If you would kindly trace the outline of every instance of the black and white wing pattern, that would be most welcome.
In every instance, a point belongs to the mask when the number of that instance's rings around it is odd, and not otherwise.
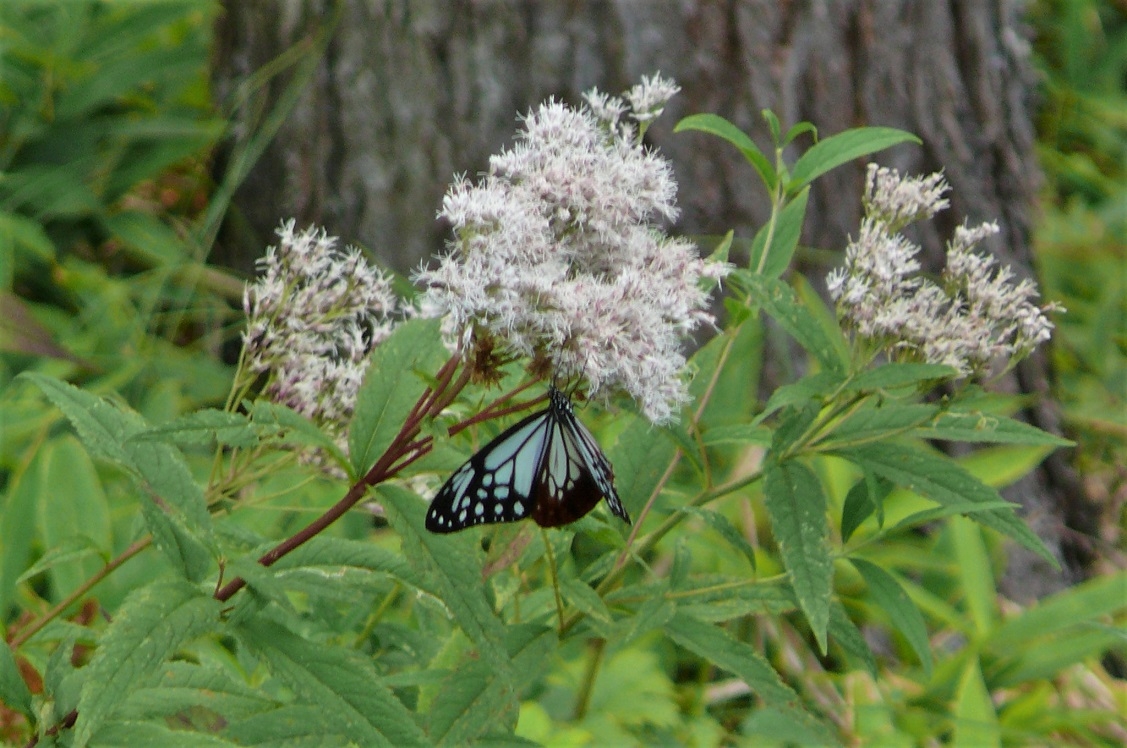
[[[453,473],[434,498],[426,515],[426,529],[438,533],[449,533],[479,524],[510,522],[530,517],[541,526],[554,527],[574,522],[590,511],[604,497],[613,513],[630,524],[630,519],[615,491],[611,465],[592,435],[575,416],[569,398],[554,387],[550,387],[548,408],[529,416],[507,429]]]

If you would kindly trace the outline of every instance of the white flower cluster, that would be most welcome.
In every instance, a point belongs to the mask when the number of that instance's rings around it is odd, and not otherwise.
[[[350,420],[370,351],[391,333],[399,306],[388,278],[368,263],[358,249],[338,250],[336,238],[312,227],[296,234],[292,218],[278,229],[279,245],[269,247],[258,263],[262,275],[244,291],[244,308],[249,322],[244,337],[244,367],[255,375],[269,375],[263,393],[273,402],[283,403],[324,427],[344,446],[344,427]]]
[[[895,170],[869,165],[865,193],[865,214],[858,237],[847,246],[845,266],[829,274],[826,282],[840,317],[853,332],[897,358],[950,365],[966,375],[987,373],[999,360],[1013,364],[1049,338],[1053,326],[1045,313],[1062,310],[1058,305],[1036,306],[1037,288],[1029,279],[1014,284],[1014,272],[1008,267],[997,268],[995,259],[972,252],[980,241],[999,232],[996,223],[958,228],[947,248],[947,263],[939,285],[919,275],[918,247],[896,232],[913,221],[930,217],[949,203],[941,196],[949,189],[939,173],[923,178],[902,178]]]
[[[630,115],[635,124],[622,119],[631,110],[626,101],[591,91],[587,106],[577,110],[551,100],[525,118],[517,145],[491,158],[489,173],[477,185],[461,178],[447,192],[440,215],[454,226],[452,248],[435,269],[419,271],[416,279],[427,287],[422,303],[423,314],[445,317],[446,331],[469,362],[488,360],[495,347],[506,354],[527,357],[557,378],[584,376],[593,392],[618,389],[631,395],[651,422],[667,422],[687,396],[681,374],[685,361],[680,346],[683,336],[710,319],[702,276],[718,280],[728,272],[728,265],[702,261],[691,243],[664,235],[657,222],[676,218],[676,185],[669,163],[637,142],[637,109]],[[646,118],[659,111],[678,88],[656,76],[631,91],[629,98]]]

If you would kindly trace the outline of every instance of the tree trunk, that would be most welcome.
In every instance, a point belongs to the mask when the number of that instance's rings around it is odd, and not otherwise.
[[[1037,185],[1030,103],[1033,82],[1020,2],[937,3],[830,0],[780,3],[773,0],[624,0],[596,2],[454,2],[288,0],[284,2],[229,2],[219,25],[215,90],[221,101],[233,97],[236,85],[287,50],[299,49],[312,64],[311,81],[236,195],[234,213],[217,249],[217,259],[248,269],[283,217],[322,225],[346,241],[367,247],[391,266],[406,272],[442,249],[447,230],[433,218],[455,173],[478,174],[515,131],[516,117],[552,95],[575,104],[590,86],[616,94],[659,69],[683,88],[646,137],[672,160],[679,178],[682,216],[676,230],[688,234],[722,234],[730,228],[746,239],[766,220],[768,206],[754,173],[730,146],[699,134],[672,135],[672,127],[683,115],[717,112],[753,135],[768,154],[761,109],[773,109],[785,126],[808,119],[826,136],[860,125],[895,126],[918,134],[925,143],[881,153],[879,160],[906,173],[923,174],[942,169],[951,185],[952,207],[915,233],[934,269],[941,266],[943,241],[959,223],[997,220],[1002,230],[990,247],[1002,261],[1030,273],[1031,210]],[[1037,532],[1075,568],[1087,560],[1086,549],[1073,538],[1091,535],[1094,518],[1065,456],[1060,451],[1006,495],[1021,504]],[[814,184],[804,242],[814,248],[840,249],[859,224],[863,164],[839,168]],[[1005,386],[1034,395],[1025,416],[1042,429],[1059,432],[1055,407],[1048,397],[1051,374],[1047,357],[1038,355],[1021,365]],[[1011,563],[1004,590],[1020,600],[1042,595],[1071,581],[1024,553]],[[261,111],[277,105],[299,78],[280,76],[236,109],[236,155],[263,125]],[[314,42],[338,10],[340,15],[320,59]]]

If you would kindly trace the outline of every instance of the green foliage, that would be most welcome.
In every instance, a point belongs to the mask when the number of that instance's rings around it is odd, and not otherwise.
[[[6,169],[17,176],[0,190],[7,279],[52,345],[9,326],[4,338],[9,385],[2,401],[5,482],[0,511],[0,607],[10,642],[0,653],[0,718],[28,726],[16,738],[82,745],[754,745],[876,743],[1028,744],[1058,739],[1110,745],[1112,709],[1074,710],[1055,685],[1099,672],[1093,661],[1123,644],[1127,574],[1100,577],[1022,610],[999,603],[995,582],[1009,541],[1056,561],[998,492],[1066,441],[1011,418],[1017,404],[964,387],[937,401],[923,397],[955,373],[942,365],[858,361],[831,314],[801,280],[784,281],[805,217],[809,183],[828,170],[912,137],[894,130],[863,128],[822,139],[789,165],[781,151],[816,130],[765,117],[776,148],[771,160],[731,124],[709,114],[688,118],[677,127],[712,133],[735,145],[760,176],[772,202],[772,218],[753,240],[752,262],[725,282],[728,323],[690,359],[690,398],[678,424],[660,429],[626,411],[579,411],[607,451],[633,528],[598,510],[570,526],[543,531],[522,522],[439,536],[426,531],[419,483],[443,477],[500,427],[488,420],[520,411],[518,365],[500,372],[503,393],[471,383],[446,356],[434,321],[407,321],[373,356],[350,425],[347,450],[291,409],[225,390],[234,377],[192,342],[170,333],[189,320],[223,323],[215,289],[180,286],[177,271],[198,266],[209,216],[183,232],[162,214],[124,208],[143,184],[210,144],[219,127],[199,114],[204,15],[192,4],[32,6],[10,15],[15,62],[5,63]],[[810,373],[757,401],[764,316],[784,331],[809,355]],[[77,250],[109,242],[129,253],[124,268]],[[983,448],[957,460],[934,449],[932,441],[973,442]],[[63,279],[34,291],[32,280],[46,266]],[[887,635],[886,646],[872,652],[862,630]],[[325,454],[329,475],[295,458]]]

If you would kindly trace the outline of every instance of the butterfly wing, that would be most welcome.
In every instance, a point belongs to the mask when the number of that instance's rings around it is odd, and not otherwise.
[[[542,526],[553,527],[574,522],[592,510],[601,498],[605,497],[612,512],[629,524],[630,520],[618,497],[613,484],[613,469],[592,435],[574,415],[570,402],[566,396],[553,388],[550,392],[551,400],[549,429],[543,463],[540,468],[533,519]]]
[[[552,418],[549,409],[529,416],[509,428],[480,450],[452,474],[436,495],[429,508],[426,517],[426,529],[438,533],[451,533],[474,525],[518,521],[532,514],[536,499],[533,489],[538,480]]]

